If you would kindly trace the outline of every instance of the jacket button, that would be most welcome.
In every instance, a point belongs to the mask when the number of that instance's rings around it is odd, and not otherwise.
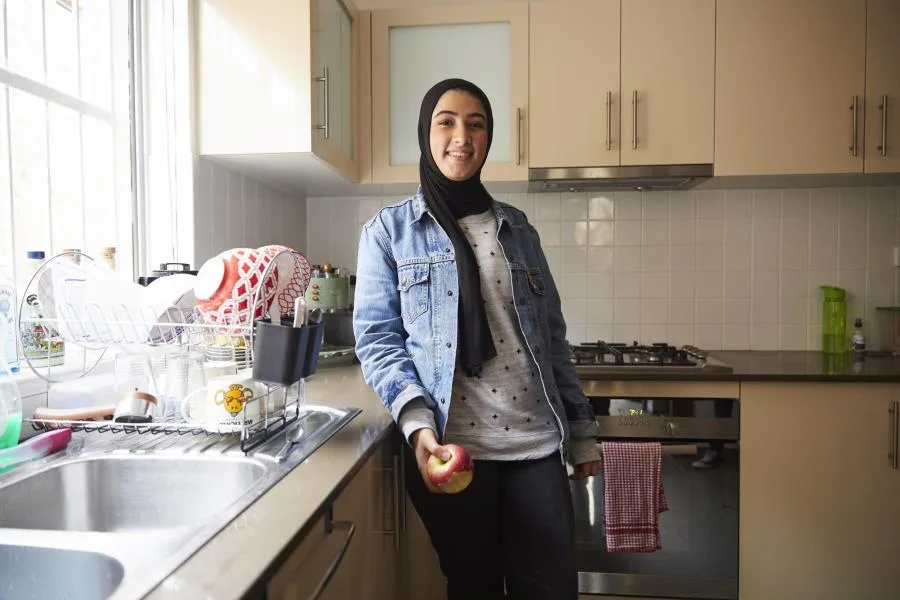
[[[444,404],[445,403],[445,399],[443,398],[440,399],[441,404]]]
[[[452,290],[448,290],[447,295],[449,296],[453,296],[453,292]]]
[[[447,342],[446,345],[447,348],[449,348],[453,345],[449,342]]]
[[[448,253],[448,255],[451,251],[451,249],[449,248],[445,248],[445,253]]]

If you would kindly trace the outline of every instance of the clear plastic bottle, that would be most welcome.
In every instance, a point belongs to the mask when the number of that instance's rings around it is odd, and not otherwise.
[[[18,444],[21,431],[22,419],[22,402],[17,386],[7,365],[7,359],[2,345],[0,345],[0,449],[12,447]],[[4,322],[0,321],[0,336],[11,334],[10,327]]]
[[[866,344],[863,329],[863,322],[861,318],[857,317],[854,322],[854,333],[852,337],[852,343],[851,350],[856,353],[864,353],[866,349]]]
[[[18,326],[17,317],[17,300],[15,284],[8,269],[0,265],[0,322],[8,326],[4,334],[0,334],[0,353],[5,355],[6,364],[11,372],[15,373],[19,371],[19,359],[15,331]]]
[[[45,321],[39,298],[36,292],[39,283],[35,280],[26,292],[31,291],[25,299],[25,308],[22,315],[29,319],[22,331],[22,353],[32,367],[57,366],[64,364],[65,360],[65,343],[54,328]],[[42,268],[46,254],[42,251],[27,251],[27,261],[30,272],[29,278],[33,276]]]

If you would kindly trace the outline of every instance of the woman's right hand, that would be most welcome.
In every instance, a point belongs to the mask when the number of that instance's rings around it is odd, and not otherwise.
[[[427,428],[423,428],[416,431],[412,434],[411,439],[415,454],[418,469],[428,490],[434,493],[443,493],[441,489],[434,485],[430,480],[427,474],[427,462],[431,455],[436,455],[439,459],[446,461],[451,459],[451,452],[438,443],[436,433],[433,429]]]

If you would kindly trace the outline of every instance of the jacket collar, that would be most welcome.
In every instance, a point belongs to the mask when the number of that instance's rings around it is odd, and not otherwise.
[[[420,185],[413,200],[413,205],[414,217],[413,222],[417,222],[423,217],[426,212],[430,214]],[[492,198],[491,204],[491,208],[497,220],[498,226],[503,224],[504,221],[508,221],[508,217],[500,204]]]

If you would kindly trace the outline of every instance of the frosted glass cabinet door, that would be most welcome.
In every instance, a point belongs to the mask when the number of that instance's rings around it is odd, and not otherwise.
[[[313,103],[313,149],[319,156],[329,161],[337,153],[349,159],[353,157],[352,86],[352,19],[340,0],[314,0],[313,5]],[[327,69],[327,81],[323,80]],[[327,97],[327,113],[324,105]],[[327,122],[327,138],[325,126]]]
[[[377,182],[413,182],[418,180],[419,151],[417,133],[418,113],[422,97],[433,84],[445,78],[458,77],[472,81],[484,90],[490,100],[494,118],[494,137],[482,178],[488,180],[527,180],[527,164],[525,131],[528,84],[528,8],[526,4],[505,4],[496,6],[385,11],[374,12],[372,20],[372,63],[373,179]]]

